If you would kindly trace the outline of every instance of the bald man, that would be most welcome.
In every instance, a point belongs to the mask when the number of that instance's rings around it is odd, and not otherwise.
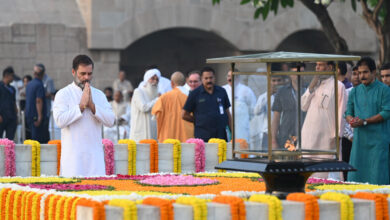
[[[179,141],[184,142],[188,139],[193,137],[194,128],[192,123],[183,120],[181,116],[181,112],[188,96],[182,92],[179,87],[185,85],[185,79],[184,75],[180,72],[174,72],[171,76],[171,82],[172,90],[160,96],[156,103],[152,109],[152,114],[156,116],[157,124],[157,132],[158,140],[161,144],[165,139],[171,138],[181,140]]]

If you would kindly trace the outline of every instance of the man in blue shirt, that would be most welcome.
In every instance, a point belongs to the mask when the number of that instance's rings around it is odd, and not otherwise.
[[[34,71],[34,77],[35,77],[32,81],[27,84],[26,91],[26,107],[25,111],[26,123],[31,131],[31,139],[36,140],[41,143],[48,143],[49,139],[47,128],[47,124],[49,120],[46,113],[47,109],[46,104],[45,91],[44,86],[42,80],[45,74],[41,71]]]
[[[16,101],[15,96],[16,92],[15,88],[10,85],[14,78],[14,71],[12,67],[7,67],[3,72],[3,77],[0,83],[0,138],[2,138],[5,130],[7,138],[13,141],[17,125],[17,112]]]
[[[183,108],[182,117],[185,121],[193,122],[195,127],[194,136],[197,138],[203,139],[206,143],[211,138],[218,138],[227,140],[226,128],[228,125],[231,129],[231,116],[229,112],[230,103],[226,91],[221,87],[215,85],[215,71],[209,67],[205,67],[201,72],[202,85],[197,88],[190,93]]]

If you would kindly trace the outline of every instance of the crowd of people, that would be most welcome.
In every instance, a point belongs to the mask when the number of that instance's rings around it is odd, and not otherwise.
[[[50,139],[49,128],[50,120],[55,121],[55,126],[61,129],[61,138],[69,148],[64,151],[63,161],[74,160],[74,151],[80,152],[80,148],[70,147],[73,143],[93,142],[96,146],[103,129],[104,137],[115,141],[128,138],[137,141],[145,139],[155,139],[161,142],[169,138],[179,139],[182,143],[193,137],[207,141],[211,138],[231,139],[232,123],[232,100],[235,106],[235,139],[245,139],[249,144],[251,150],[266,150],[270,144],[273,149],[284,149],[287,143],[298,145],[297,138],[301,129],[299,140],[303,150],[336,150],[336,130],[338,126],[342,153],[341,158],[359,170],[350,174],[322,173],[320,177],[384,184],[390,184],[389,168],[390,120],[390,64],[383,64],[380,69],[380,81],[377,77],[375,60],[365,56],[357,64],[341,62],[336,66],[334,62],[316,62],[315,70],[321,72],[338,71],[337,82],[330,75],[318,74],[305,81],[304,77],[271,75],[271,135],[268,135],[268,116],[267,91],[257,97],[241,75],[236,75],[234,79],[234,97],[232,97],[232,69],[227,74],[227,85],[217,86],[215,69],[209,67],[189,72],[186,76],[180,71],[172,72],[170,79],[164,78],[156,65],[146,68],[142,82],[136,87],[126,79],[126,72],[122,69],[111,87],[104,88],[104,93],[90,85],[92,77],[93,63],[89,57],[81,55],[74,58],[72,73],[75,81],[56,93],[53,80],[47,75],[43,64],[37,64],[33,67],[34,77],[27,75],[19,79],[11,66],[3,70],[3,78],[0,84],[0,136],[14,140],[18,124],[18,112],[24,111],[25,135],[26,139],[33,139],[45,144]],[[80,153],[80,164],[75,164],[72,171],[61,171],[65,176],[84,175],[78,168],[88,166],[93,174],[100,173],[101,164],[85,164],[102,157],[101,153],[87,157]],[[278,71],[304,72],[306,67],[305,63],[289,63],[287,67],[285,64],[273,64],[271,70]],[[336,84],[338,88],[336,97],[334,88]],[[82,153],[90,151],[84,147]],[[76,107],[69,107],[71,102]]]

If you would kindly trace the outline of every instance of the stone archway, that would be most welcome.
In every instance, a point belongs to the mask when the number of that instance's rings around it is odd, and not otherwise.
[[[152,65],[157,65],[161,71],[163,76],[169,78],[174,71],[180,71],[184,73],[197,69],[200,69],[206,65],[205,61],[208,58],[226,56],[230,56],[239,54],[238,49],[226,40],[214,33],[193,28],[171,28],[154,32],[141,38],[130,45],[120,53],[120,68],[126,70],[128,79],[136,86],[141,81],[146,67]],[[216,69],[217,73],[217,84],[221,84],[225,82],[225,77],[226,65],[208,65]]]
[[[291,34],[281,41],[281,43],[277,46],[276,51],[300,52],[319,53],[326,53],[330,54],[335,52],[334,49],[325,35],[323,31],[310,29],[305,30],[300,30]]]

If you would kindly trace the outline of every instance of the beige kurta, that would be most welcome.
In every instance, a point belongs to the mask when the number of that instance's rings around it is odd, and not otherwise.
[[[154,98],[150,98],[145,91],[143,85],[134,90],[134,93],[131,104],[131,122],[130,139],[137,141],[137,142],[144,139],[157,139],[157,128],[156,121],[152,119],[151,110],[156,102],[158,97]]]
[[[310,93],[308,88],[302,96],[301,101],[302,110],[307,112],[302,129],[302,149],[332,150],[336,150],[335,115],[334,78],[329,78],[320,82],[320,85],[316,88],[314,92]],[[341,119],[346,109],[347,98],[344,85],[340,82],[338,82],[338,112],[339,134],[341,137],[344,130],[344,121]]]
[[[157,122],[158,140],[161,144],[165,139],[171,138],[180,140],[183,144],[187,139],[194,137],[194,128],[193,123],[188,122],[183,120],[181,116],[183,107],[186,101],[187,97],[184,93],[181,92],[179,88],[174,88],[173,90],[168,92],[164,94],[158,99],[156,103],[152,109],[152,114],[156,116]]]

